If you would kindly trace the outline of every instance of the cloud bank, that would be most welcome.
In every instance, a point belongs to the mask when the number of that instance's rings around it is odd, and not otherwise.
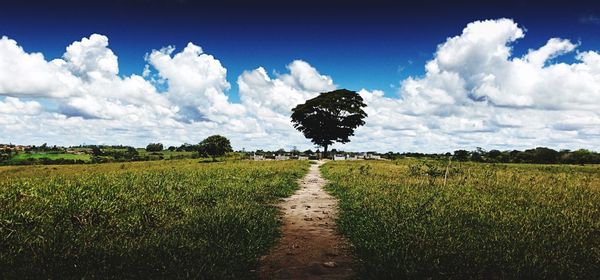
[[[322,92],[338,88],[332,77],[322,74],[307,62],[296,60],[287,65],[287,73],[270,76],[263,67],[243,72],[237,79],[240,102],[230,102],[228,92],[231,86],[227,78],[227,70],[219,60],[192,43],[179,51],[171,46],[149,52],[146,56],[147,66],[142,74],[126,76],[119,75],[118,57],[109,47],[107,36],[93,34],[69,45],[61,58],[47,60],[42,53],[29,53],[14,40],[3,36],[0,40],[0,142],[41,144],[45,142],[63,145],[117,143],[140,146],[157,141],[172,145],[195,143],[212,134],[221,134],[231,138],[235,149],[313,148],[310,142],[292,127],[289,117],[291,108]],[[358,129],[350,144],[335,147],[351,150],[407,151],[440,152],[462,148],[473,149],[477,147],[505,149],[544,146],[556,148],[600,148],[600,52],[580,50],[581,45],[562,38],[550,38],[545,45],[530,49],[524,56],[512,56],[512,43],[525,37],[524,29],[510,19],[474,21],[465,27],[460,35],[448,38],[439,45],[432,59],[424,66],[425,74],[403,80],[396,96],[391,97],[376,89],[358,91],[368,104],[366,125]],[[555,57],[573,55],[575,63],[554,62]]]

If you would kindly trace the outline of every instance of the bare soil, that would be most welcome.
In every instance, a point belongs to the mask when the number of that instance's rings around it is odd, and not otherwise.
[[[316,164],[311,165],[309,173],[300,181],[300,189],[293,195],[282,202],[279,206],[281,208],[283,221],[282,234],[278,244],[271,250],[269,254],[261,258],[259,273],[260,279],[356,279],[353,269],[354,261],[349,252],[349,243],[338,233],[335,222],[337,211],[337,200],[323,190],[326,181],[322,178],[319,167],[324,161],[320,161]]]

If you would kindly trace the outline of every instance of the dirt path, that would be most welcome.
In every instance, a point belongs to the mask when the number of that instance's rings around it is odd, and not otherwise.
[[[337,211],[337,200],[325,192],[322,188],[327,182],[321,177],[319,166],[324,163],[320,160],[317,164],[311,165],[309,172],[300,182],[300,189],[292,196],[284,200],[280,205],[283,215],[284,224],[282,228],[282,235],[276,247],[272,249],[268,255],[262,258],[259,274],[262,279],[355,279],[352,268],[353,260],[349,254],[348,242],[337,233],[335,222]]]

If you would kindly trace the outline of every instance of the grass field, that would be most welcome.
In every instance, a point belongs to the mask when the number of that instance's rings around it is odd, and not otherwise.
[[[10,159],[12,162],[16,162],[31,159],[40,159],[44,158],[53,160],[62,159],[77,160],[90,161],[90,154],[83,154],[79,155],[77,154],[57,153],[36,153],[32,154],[26,153],[22,153],[16,155]]]
[[[497,165],[466,163],[453,163],[449,169],[447,181],[444,185],[446,163],[406,159],[394,162],[329,162],[321,168],[329,183],[328,190],[341,200],[339,223],[341,230],[353,243],[355,254],[360,261],[362,278],[375,279],[600,279],[600,166],[516,165]]]
[[[214,163],[200,163],[196,160],[174,160],[169,161],[122,163],[93,165],[25,166],[0,167],[0,279],[26,279],[30,278],[61,279],[199,278],[212,279],[254,277],[250,271],[256,264],[257,257],[264,253],[271,245],[278,232],[277,210],[273,205],[278,198],[290,195],[297,187],[297,179],[307,171],[307,161],[264,162],[234,161]]]
[[[163,157],[167,159],[172,157],[174,158],[179,156],[180,157],[191,157],[198,154],[198,152],[180,151],[175,151],[165,150],[158,152],[149,152],[144,149],[137,149],[138,152],[140,156],[143,156],[155,154],[159,154],[163,155]]]

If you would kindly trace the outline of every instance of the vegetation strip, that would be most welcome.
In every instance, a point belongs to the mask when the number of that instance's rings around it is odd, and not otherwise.
[[[93,278],[108,279],[141,278],[199,278],[220,279],[249,277],[258,257],[266,252],[278,234],[277,208],[272,205],[277,199],[291,195],[297,187],[297,180],[305,174],[308,167],[308,161],[255,162],[248,161],[200,163],[196,160],[175,160],[171,161],[92,165],[13,167],[0,167],[0,279],[25,279],[29,278],[72,279]]]
[[[600,166],[499,165],[453,162],[448,171],[447,184],[443,186],[447,161],[404,159],[392,162],[355,161],[331,162],[322,167],[323,175],[331,182],[326,188],[340,199],[340,217],[338,224],[355,248],[355,253],[362,266],[361,277],[372,279],[558,279],[600,279]]]

